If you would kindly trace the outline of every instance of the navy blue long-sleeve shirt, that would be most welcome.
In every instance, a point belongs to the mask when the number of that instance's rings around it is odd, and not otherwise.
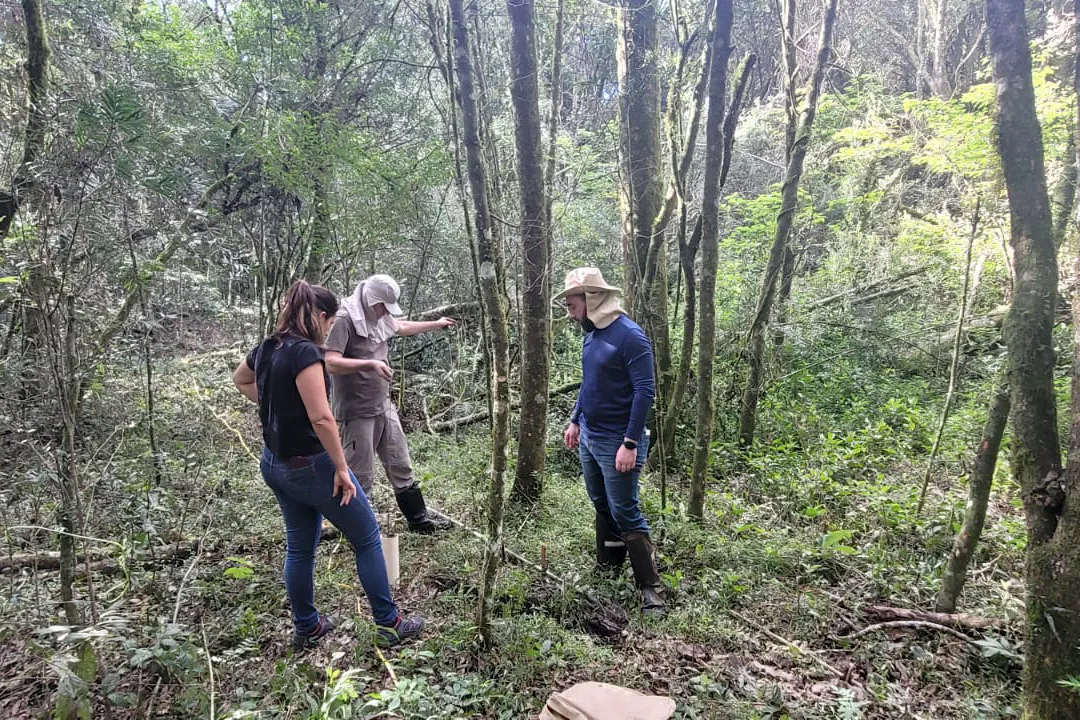
[[[651,343],[641,328],[624,314],[604,329],[595,329],[586,335],[582,352],[583,379],[571,421],[579,423],[589,433],[596,436],[640,441],[655,392],[653,361]]]

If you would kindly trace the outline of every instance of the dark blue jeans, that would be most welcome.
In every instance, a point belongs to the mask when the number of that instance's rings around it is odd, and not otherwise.
[[[269,449],[263,448],[260,467],[264,480],[276,496],[285,521],[287,544],[284,572],[285,585],[290,600],[295,628],[303,634],[317,628],[319,615],[314,603],[314,573],[315,553],[320,539],[322,518],[326,517],[349,541],[355,552],[357,573],[371,606],[375,623],[389,627],[397,620],[398,612],[392,598],[382,550],[378,523],[367,498],[354,477],[357,493],[347,506],[340,506],[340,496],[333,497],[334,465],[326,452],[312,457],[310,464],[294,469],[279,459]]]
[[[637,448],[637,457],[634,469],[628,472],[620,472],[615,469],[615,456],[623,441],[621,437],[598,437],[592,435],[582,426],[579,441],[579,458],[582,466],[587,492],[599,515],[605,516],[614,528],[621,534],[634,531],[649,533],[649,527],[640,509],[638,498],[638,483],[641,470],[647,458],[649,443],[648,435],[643,436]]]

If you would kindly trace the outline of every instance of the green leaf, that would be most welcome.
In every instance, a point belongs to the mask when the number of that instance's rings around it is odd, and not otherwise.
[[[853,533],[849,530],[835,530],[824,535],[821,539],[822,548],[833,548],[843,541],[851,538]]]

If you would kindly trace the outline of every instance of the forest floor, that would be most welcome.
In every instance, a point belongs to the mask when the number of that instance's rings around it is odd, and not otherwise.
[[[482,543],[464,529],[433,538],[401,533],[402,578],[396,594],[402,608],[428,618],[423,640],[379,654],[373,647],[369,614],[344,540],[324,540],[317,557],[317,600],[321,610],[347,619],[318,649],[298,656],[287,649],[291,622],[280,579],[285,542],[278,509],[259,477],[257,418],[227,383],[231,355],[161,361],[157,374],[158,478],[140,419],[145,415],[144,386],[123,377],[108,378],[92,397],[84,484],[88,534],[106,541],[81,544],[103,558],[92,577],[95,621],[83,629],[64,626],[56,604],[56,572],[28,567],[0,576],[0,718],[37,717],[46,712],[69,717],[359,718],[526,718],[535,716],[550,693],[587,679],[615,683],[674,698],[679,718],[1001,718],[1018,716],[1020,623],[1022,532],[1008,488],[995,493],[986,535],[961,602],[965,612],[1004,620],[994,631],[964,630],[969,639],[932,629],[889,628],[845,639],[880,620],[867,609],[876,604],[930,610],[957,516],[936,487],[923,518],[913,513],[921,466],[903,459],[845,475],[818,456],[778,446],[715,483],[704,526],[687,521],[680,503],[687,494],[680,478],[669,478],[669,508],[662,510],[658,473],[645,474],[641,499],[653,529],[672,612],[664,619],[642,619],[629,576],[604,579],[592,574],[592,513],[572,454],[553,443],[542,501],[536,509],[510,508],[506,523],[506,547],[538,563],[543,546],[549,567],[565,584],[546,579],[535,569],[507,563],[498,574],[493,648],[479,649],[473,623]],[[412,434],[414,467],[430,504],[472,528],[481,529],[489,449],[482,425],[453,437]],[[32,501],[38,477],[25,456],[8,490],[0,490],[11,555],[50,537],[13,526],[52,525],[51,504]],[[402,526],[388,487],[378,486],[373,502],[385,527]],[[604,623],[579,588],[609,609]],[[626,609],[625,627],[610,635],[619,607]],[[81,579],[77,590],[89,610],[89,585]]]

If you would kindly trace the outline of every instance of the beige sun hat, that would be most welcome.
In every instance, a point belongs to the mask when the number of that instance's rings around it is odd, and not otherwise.
[[[610,292],[621,293],[620,288],[608,284],[604,279],[600,270],[593,267],[580,267],[569,271],[565,277],[564,288],[554,299],[559,300],[574,294],[585,294],[593,292]]]

